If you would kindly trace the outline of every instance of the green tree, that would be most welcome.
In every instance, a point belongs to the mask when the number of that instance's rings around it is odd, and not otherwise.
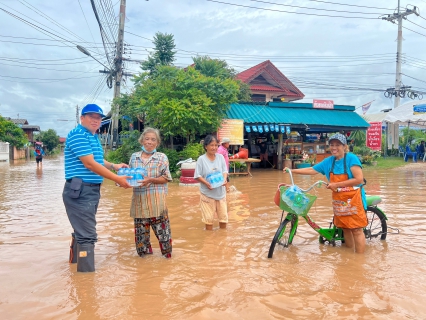
[[[223,79],[216,77],[207,77],[193,68],[183,70],[168,66],[158,66],[156,76],[144,78],[136,87],[131,97],[124,97],[121,101],[127,100],[127,105],[123,105],[120,110],[124,114],[140,117],[143,113],[146,123],[161,130],[165,136],[176,135],[187,137],[188,142],[191,135],[196,134],[203,134],[216,131],[225,115],[230,104],[237,101],[239,89],[238,82],[231,78]]]
[[[192,58],[194,63],[194,68],[202,74],[208,77],[216,77],[222,79],[235,79],[236,71],[228,65],[226,61],[218,59],[212,59],[207,56],[198,56]],[[236,80],[239,86],[238,101],[251,101],[251,93],[249,85],[239,80]]]
[[[212,59],[207,56],[199,56],[195,57],[191,57],[194,63],[194,68],[204,75],[210,77],[217,77],[223,79],[234,78],[236,74],[236,71],[228,65],[226,61],[218,59]]]
[[[36,137],[42,142],[43,142],[44,147],[47,149],[48,153],[52,153],[52,152],[59,144],[59,137],[56,132],[56,131],[52,129],[48,129],[47,131],[41,131],[39,135]]]
[[[128,135],[128,138],[123,138],[123,144],[118,148],[114,151],[110,151],[106,156],[106,158],[109,162],[116,163],[128,163],[132,154],[135,152],[140,151],[141,146],[138,140],[141,134],[136,130],[126,132],[121,132],[121,134]]]
[[[18,148],[20,148],[24,147],[24,145],[28,143],[28,140],[23,130],[12,122],[7,120],[4,118],[0,116],[0,141],[4,142],[8,142],[12,145]]]
[[[162,66],[167,65],[167,66],[172,65],[175,58],[176,51],[174,51],[175,47],[174,38],[172,34],[157,32],[154,37],[153,43],[154,45],[154,51],[148,55],[148,59],[141,63],[141,68],[144,72],[148,72],[150,74],[154,74],[158,66]],[[140,79],[137,75],[135,78],[135,83],[139,83]],[[146,75],[143,73],[142,78]]]
[[[351,134],[348,139],[350,142],[350,140],[354,140],[354,145],[359,147],[367,145],[366,144],[366,131],[359,130],[351,132]]]

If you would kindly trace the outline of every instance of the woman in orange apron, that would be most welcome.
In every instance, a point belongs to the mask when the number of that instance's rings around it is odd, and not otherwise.
[[[325,175],[329,181],[327,188],[332,190],[332,202],[334,214],[334,224],[343,229],[345,241],[345,245],[350,248],[354,248],[356,253],[364,253],[365,249],[365,237],[362,229],[367,225],[367,219],[365,211],[366,205],[365,194],[362,187],[364,181],[361,164],[357,156],[351,153],[347,152],[347,144],[346,137],[342,134],[338,133],[333,135],[329,139],[329,145],[332,156],[325,159],[312,167],[292,170],[292,173],[310,175],[321,173]]]

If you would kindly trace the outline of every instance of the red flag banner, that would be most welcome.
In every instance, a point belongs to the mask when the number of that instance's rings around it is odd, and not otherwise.
[[[382,135],[382,122],[369,122],[370,126],[367,130],[366,137],[366,146],[374,150],[380,151],[381,149]]]
[[[367,112],[371,105],[374,100],[372,101],[367,103],[363,105],[362,106],[362,111],[364,115],[366,112]]]

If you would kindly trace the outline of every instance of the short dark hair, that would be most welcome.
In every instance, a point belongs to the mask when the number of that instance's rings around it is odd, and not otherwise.
[[[203,146],[206,151],[206,146],[210,144],[211,142],[216,141],[219,145],[219,141],[217,137],[213,135],[207,135],[204,139],[204,141]]]

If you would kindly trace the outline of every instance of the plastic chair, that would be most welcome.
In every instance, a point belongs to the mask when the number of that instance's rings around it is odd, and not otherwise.
[[[409,157],[412,157],[413,158],[413,162],[417,162],[417,152],[412,152],[408,144],[406,147],[406,150],[404,156],[404,161],[407,162]]]
[[[399,146],[399,154],[400,156],[405,157],[405,153],[403,147],[401,146]]]
[[[423,159],[423,163],[424,161],[424,156],[425,156],[424,152],[421,152],[420,149],[420,145],[417,145],[416,150],[418,158],[419,159]]]

